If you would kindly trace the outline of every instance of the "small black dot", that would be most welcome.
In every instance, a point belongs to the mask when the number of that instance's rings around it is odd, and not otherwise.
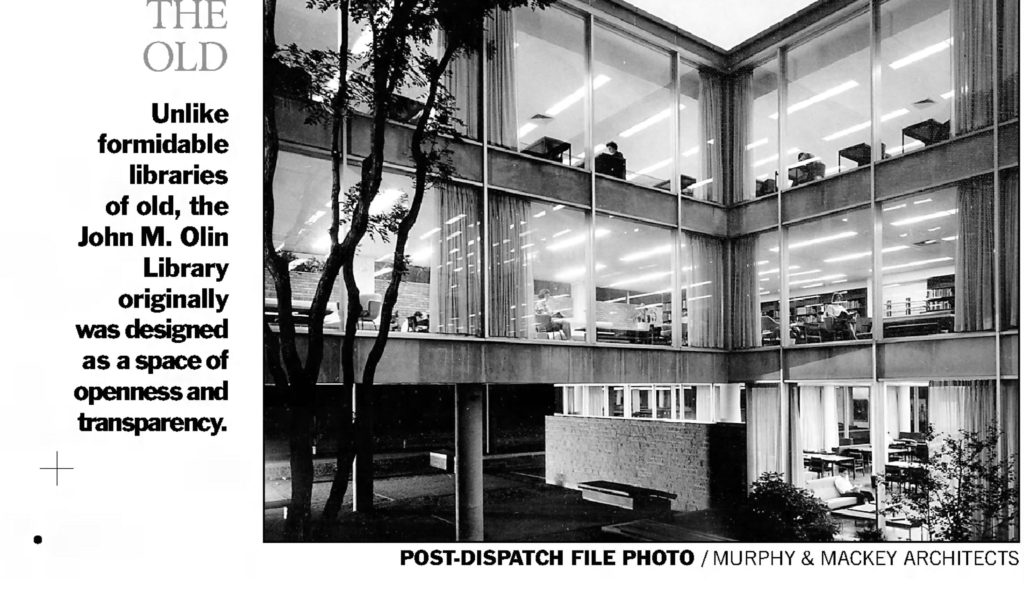
[[[35,535],[33,539],[34,543],[37,544],[41,544],[42,542],[42,536],[38,535]]]

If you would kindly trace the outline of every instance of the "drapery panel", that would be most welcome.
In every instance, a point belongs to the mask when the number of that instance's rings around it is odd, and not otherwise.
[[[998,7],[1001,13],[998,22],[1001,29],[999,41],[1000,103],[1000,120],[1007,120],[1018,116],[1019,110],[1019,60],[1020,56],[1019,25],[1019,0],[1000,0]]]
[[[990,176],[961,182],[958,186],[957,196],[958,228],[957,249],[955,273],[956,281],[955,287],[954,328],[956,332],[986,330],[994,328],[994,274],[993,270],[994,240],[994,214],[993,185]]]
[[[723,323],[724,319],[723,272],[724,257],[722,240],[701,235],[684,232],[684,243],[686,247],[683,252],[682,265],[687,317],[688,345],[692,347],[718,348],[723,347],[724,339]]]
[[[488,83],[487,120],[489,131],[488,135],[490,143],[507,148],[517,150],[517,120],[515,50],[515,28],[514,11],[496,10],[486,19],[485,46],[488,50],[488,67],[489,79]]]
[[[904,385],[886,386],[886,411],[887,435],[890,440],[899,439],[901,432],[908,432],[912,431],[911,387]]]
[[[772,385],[748,385],[747,415],[747,475],[750,482],[756,481],[764,472],[788,473],[789,454],[787,417],[780,394],[778,386]]]
[[[757,236],[747,236],[731,240],[731,252],[732,264],[730,285],[732,292],[730,319],[733,346],[738,349],[762,346],[760,299],[756,259]]]
[[[1019,171],[1015,169],[1003,173],[1000,188],[1001,203],[1000,207],[1001,249],[999,260],[1001,279],[1001,325],[1003,329],[1015,329],[1019,327],[1020,247],[1019,212]]]
[[[722,133],[723,91],[720,77],[716,74],[700,70],[700,89],[698,101],[701,114],[700,124],[701,128],[699,143],[704,144],[704,150],[701,154],[701,180],[711,180],[706,184],[695,188],[694,193],[696,198],[722,204],[724,179],[723,175],[722,154],[723,141]]]
[[[981,434],[985,434],[988,427],[996,423],[995,381],[969,380],[950,380],[948,381],[932,381],[929,385],[928,417],[934,433],[940,436],[944,435],[957,436],[960,430]]]
[[[452,60],[445,77],[445,88],[451,94],[454,105],[454,115],[457,120],[456,129],[462,134],[475,139],[480,137],[480,105],[478,101],[480,90],[479,53],[475,51],[464,51],[458,53]],[[445,48],[446,44],[442,36],[441,48]]]
[[[479,192],[473,188],[451,183],[443,183],[436,186],[438,202],[439,245],[433,268],[437,283],[437,304],[436,331],[441,333],[471,335],[478,336],[482,334],[482,297],[480,281],[481,266],[480,253],[480,227]]]
[[[489,198],[489,229],[492,242],[489,261],[490,285],[489,335],[500,337],[528,338],[533,328],[534,310],[534,292],[531,255],[520,247],[531,244],[529,201],[502,192],[492,191]]]
[[[993,24],[992,20],[994,5],[991,1],[965,0],[953,0],[952,15],[953,40],[954,98],[956,133],[965,133],[993,124],[993,86],[992,75],[993,63],[992,48]]]
[[[794,441],[800,450],[819,451],[829,451],[839,445],[838,424],[836,412],[835,386],[802,386],[798,388],[799,398],[799,409],[800,439]]]
[[[731,131],[732,136],[731,149],[731,202],[734,203],[755,197],[753,168],[748,157],[747,147],[749,134],[753,129],[753,96],[752,89],[753,71],[744,71],[735,75],[732,80]]]

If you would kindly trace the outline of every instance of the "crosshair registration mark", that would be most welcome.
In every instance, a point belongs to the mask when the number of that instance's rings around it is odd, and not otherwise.
[[[54,466],[50,467],[40,467],[40,470],[54,470],[55,474],[55,485],[59,485],[59,472],[62,470],[73,470],[73,467],[59,467],[59,450],[55,454],[55,462]]]

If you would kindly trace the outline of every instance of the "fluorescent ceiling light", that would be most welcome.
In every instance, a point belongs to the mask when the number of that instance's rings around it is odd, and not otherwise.
[[[827,282],[840,279],[843,279],[847,276],[844,274],[836,274],[832,275],[829,275],[800,280],[791,281],[789,285],[801,285],[816,282]]]
[[[411,261],[415,264],[424,262],[431,256],[433,252],[433,248],[429,246],[415,253],[410,256]]]
[[[849,80],[843,83],[818,94],[789,106],[787,110],[787,114],[792,114],[810,106],[835,96],[858,86],[858,82],[853,80]],[[774,119],[778,119],[778,113],[774,113],[768,117]]]
[[[690,185],[685,189],[692,190],[696,190],[696,189],[713,182],[713,178],[709,178],[704,180],[698,181]]]
[[[758,167],[775,161],[779,158],[779,154],[775,154],[767,158],[754,162],[752,166],[754,167]]]
[[[778,272],[781,270],[778,268],[774,268],[769,270],[763,271],[759,271],[758,275],[761,276],[773,274]],[[792,265],[789,268],[789,270],[797,270],[803,267]],[[764,264],[769,261],[762,261],[762,263],[757,264]]]
[[[957,213],[959,209],[948,209],[950,210],[941,211],[904,219],[891,223],[892,226],[902,226],[953,215]]]
[[[456,216],[449,219],[444,222],[448,225],[449,225],[453,224],[466,217],[466,216],[464,213],[457,215]]]
[[[547,214],[545,210],[543,210],[533,215],[534,218],[540,218],[546,215]]]
[[[872,252],[870,251],[861,252],[848,254],[826,259],[822,262],[829,263],[842,262],[871,256]],[[889,253],[906,249],[909,247],[905,245],[899,245],[882,249],[883,254]]]
[[[903,203],[898,205],[885,207],[882,210],[882,212],[886,212],[901,209],[906,207],[906,203]]]
[[[326,214],[326,211],[318,210],[306,221],[306,225],[311,225],[315,223]]]
[[[870,120],[858,124],[836,132],[824,137],[822,141],[832,141],[853,133],[869,128],[871,124]],[[902,108],[882,116],[880,120],[883,122],[908,114],[910,110]]]
[[[672,159],[669,158],[650,165],[646,167],[628,175],[626,179],[631,181],[641,175],[645,175],[664,167],[670,164]]]
[[[788,247],[790,249],[794,249],[847,238],[856,236],[858,232],[852,231],[848,231],[817,238],[813,238],[799,242],[790,243]],[[779,247],[777,246],[770,249],[771,252],[779,252]]]
[[[949,91],[941,94],[940,97],[944,99],[950,99],[954,94],[954,92],[955,91],[951,90]]]
[[[662,254],[667,254],[671,252],[672,248],[671,244],[642,251],[635,252],[624,256],[619,260],[623,262],[631,262]]]
[[[586,92],[586,86],[582,86],[547,109],[544,114],[552,117],[556,116],[565,110],[583,99]],[[595,90],[601,87],[610,81],[610,77],[602,74],[595,77],[593,81],[593,86]]]
[[[379,192],[371,203],[370,212],[371,215],[378,215],[383,214],[390,210],[394,205],[403,195],[402,189],[389,188]]]
[[[611,287],[620,287],[631,284],[660,279],[670,275],[672,271],[659,271],[617,281],[608,285]]]
[[[440,227],[436,227],[425,233],[418,238],[421,240],[425,240],[431,237],[441,231]]]
[[[934,54],[941,52],[952,45],[953,38],[949,38],[938,43],[930,45],[893,62],[889,65],[892,69],[896,70],[914,63]]]
[[[902,153],[908,150],[913,149],[924,146],[924,142],[915,139],[903,145],[892,148],[889,154],[892,155],[899,153]]]
[[[570,233],[572,230],[568,228],[557,232],[552,235],[552,238],[556,238],[568,233]]]
[[[552,211],[557,211],[562,209],[566,207],[562,204],[556,204],[552,209]]]
[[[931,202],[934,200],[931,198],[926,198],[926,199],[914,201],[913,204],[917,205]]]
[[[699,150],[699,146],[695,146],[691,148],[682,153],[683,158],[684,157],[689,157],[695,155]]]
[[[521,139],[523,138],[536,129],[537,129],[538,125],[533,123],[525,123],[518,131],[518,138]]]
[[[622,138],[627,138],[668,118],[671,113],[670,109],[665,109],[625,130],[619,133]]]
[[[390,273],[393,269],[390,267],[385,267],[375,272],[374,271],[373,277],[375,278]]]
[[[824,283],[815,283],[813,284],[802,286],[801,290],[802,289],[806,289],[820,287],[824,286]]]
[[[939,262],[952,261],[953,257],[941,257],[939,258],[922,260],[896,265],[884,266],[882,270],[893,270],[897,269],[921,266]]]
[[[821,271],[821,269],[814,269],[810,270],[796,273],[791,273],[790,276],[795,277],[796,277],[813,274],[822,272]]]
[[[746,145],[746,150],[751,150],[766,144],[768,143],[768,138],[762,138],[762,139],[752,142]]]

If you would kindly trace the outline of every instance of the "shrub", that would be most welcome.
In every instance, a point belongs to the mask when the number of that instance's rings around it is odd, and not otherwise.
[[[742,519],[742,535],[747,541],[766,542],[823,542],[832,541],[839,528],[826,505],[819,500],[808,490],[787,483],[779,473],[764,473],[754,484],[745,506]]]

